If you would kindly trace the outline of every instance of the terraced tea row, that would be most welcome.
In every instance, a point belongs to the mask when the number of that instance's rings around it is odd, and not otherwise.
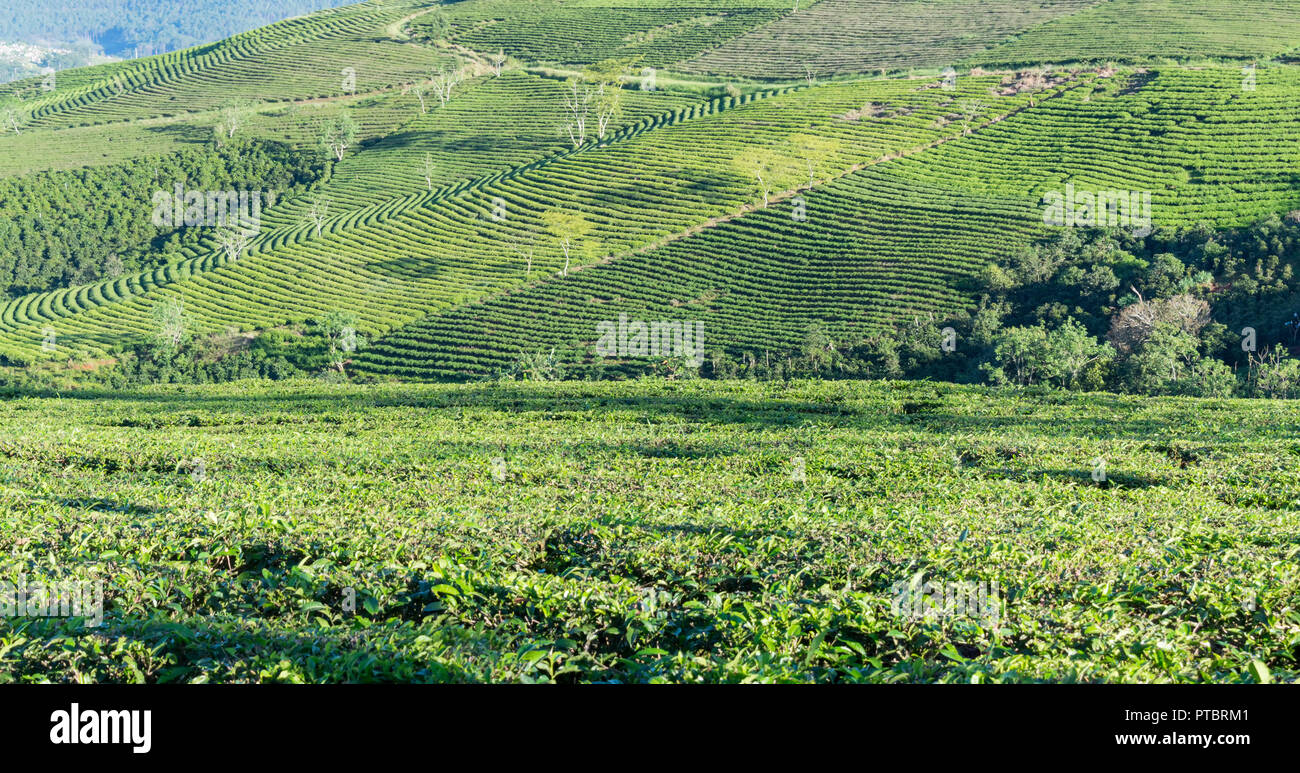
[[[383,331],[410,319],[377,307],[361,287],[379,277],[391,279],[396,307],[410,301],[429,311],[473,300],[539,276],[645,246],[761,199],[752,163],[774,170],[767,184],[788,187],[961,134],[963,127],[950,121],[953,100],[963,95],[904,81],[873,81],[829,85],[735,105],[720,99],[679,114],[668,128],[634,133],[627,140],[587,149],[378,222],[378,209],[367,216],[369,223],[348,219],[346,230],[255,253],[161,292],[183,294],[206,330],[233,324],[254,327],[314,316],[332,306],[360,312],[369,331]],[[9,329],[0,339],[8,356],[40,357],[41,329],[50,323],[78,356],[99,354],[145,325],[146,309],[160,291],[131,295],[131,304],[103,306],[66,317],[57,312],[82,292],[80,288],[47,297],[21,299],[0,310],[0,321]],[[541,221],[544,211],[580,212],[591,225],[588,237],[574,240],[569,258]],[[1023,96],[992,98],[982,122],[1026,104]],[[970,80],[965,95],[986,93],[996,79]],[[534,255],[532,271],[511,244],[526,246]],[[875,117],[860,116],[864,103],[876,106]],[[753,161],[755,147],[765,155]],[[321,277],[336,278],[323,287]]]
[[[1219,227],[1244,225],[1300,206],[1291,148],[1300,137],[1300,76],[1290,68],[1261,69],[1257,91],[1242,94],[1234,69],[1132,73],[1073,90],[953,142],[853,175],[878,185],[884,196],[854,194],[825,208],[893,224],[879,233],[860,233],[852,217],[834,218],[823,231],[812,214],[831,189],[806,195],[810,225],[787,223],[788,213],[759,213],[647,255],[622,259],[571,278],[435,316],[391,335],[362,357],[369,370],[405,377],[460,378],[503,370],[522,354],[554,347],[591,356],[597,322],[628,313],[634,319],[704,320],[713,347],[735,353],[796,351],[809,322],[818,322],[840,341],[855,341],[881,324],[930,310],[947,315],[966,304],[952,290],[955,280],[998,256],[1006,257],[1044,226],[1045,192],[1151,191],[1151,207],[1125,223],[1138,230],[1144,213],[1158,229],[1205,223]],[[929,212],[898,207],[925,192],[931,202],[952,202]],[[858,249],[846,249],[840,235],[856,235]],[[948,230],[955,216],[970,233],[965,235]],[[830,295],[822,294],[822,277],[832,277]],[[974,238],[975,234],[995,234],[1002,223],[1002,238]],[[790,273],[768,273],[771,263]]]
[[[1055,62],[1141,62],[1151,60],[1196,60],[1208,58],[1243,59],[1267,59],[1300,46],[1300,4],[1292,0],[1111,0],[1029,29],[1005,43],[970,57],[972,63],[1016,66]]]
[[[358,356],[363,371],[409,379],[460,379],[485,376],[506,370],[523,354],[556,349],[565,364],[596,359],[597,325],[623,315],[645,322],[703,323],[705,351],[778,357],[799,351],[809,324],[818,324],[840,342],[854,342],[902,319],[933,313],[945,316],[968,302],[953,287],[998,255],[1007,255],[1042,231],[1042,223],[1030,215],[1031,201],[975,198],[938,189],[923,189],[891,173],[892,163],[870,167],[786,201],[657,249],[439,314],[394,332]]]
[[[408,211],[499,179],[503,172],[471,182],[462,175],[427,192],[425,184],[398,186],[392,180],[402,178],[390,169],[392,158],[386,163],[366,163],[340,176],[345,207],[331,201],[336,192],[330,185],[309,198],[330,202],[322,233],[334,233],[362,224],[374,225]],[[127,299],[139,293],[227,265],[229,261],[217,251],[214,238],[205,241],[208,251],[192,251],[190,260],[158,272],[23,298],[0,310],[0,326],[11,323],[28,313],[46,319],[68,316],[99,305]],[[301,218],[309,202],[291,200],[266,210],[262,219],[266,231],[251,241],[249,251],[259,251],[310,240],[314,226]],[[294,106],[259,117],[252,122],[259,133],[289,142],[302,141],[303,115],[312,115],[317,123],[340,111],[337,104],[304,107]],[[521,157],[534,159],[511,172],[524,171],[555,157],[550,139],[535,142],[529,154],[529,138],[518,137],[518,121],[492,119],[502,113],[487,109],[474,113],[479,120],[471,129],[478,132],[495,131],[516,144]],[[389,94],[362,99],[360,107],[348,109],[366,121],[405,120],[409,98]],[[645,114],[652,105],[689,105],[703,111],[722,108],[723,99],[702,108],[685,97],[656,92],[630,95],[624,116]],[[506,95],[514,93],[509,84],[518,82],[530,85],[534,99],[554,98],[559,85],[549,80],[508,72],[501,80],[481,81],[489,95],[504,87]],[[649,115],[631,126],[610,125],[609,143],[686,118],[687,110]],[[425,145],[445,161],[465,156],[457,152],[464,135],[458,135],[441,143],[430,141],[436,134],[425,138]],[[392,134],[391,127],[362,124],[361,136]],[[279,135],[275,128],[282,123],[298,132]],[[391,118],[400,100],[402,120]],[[382,147],[361,156],[388,152]],[[559,155],[573,154],[572,146]],[[355,192],[354,200],[348,200],[348,192]],[[395,145],[399,154],[405,143]],[[477,105],[486,109],[491,101]],[[475,134],[480,143],[485,135]]]
[[[774,0],[725,0],[721,2],[701,2],[697,0],[584,0],[562,3],[512,0],[485,0],[447,5],[446,15],[451,24],[452,41],[483,52],[502,52],[527,61],[588,64],[611,58],[636,57],[642,66],[663,67],[712,48],[733,37],[776,20],[791,10],[791,3]],[[428,34],[432,21],[427,17],[415,20],[411,28],[416,35]]]
[[[1003,121],[960,143],[950,144],[904,162],[904,172],[922,185],[942,185],[980,195],[1041,197],[1047,192],[1064,192],[1067,183],[1080,191],[1150,192],[1154,227],[1170,227],[1205,222],[1220,228],[1246,224],[1300,207],[1294,148],[1300,137],[1300,71],[1290,67],[1260,68],[1255,91],[1243,91],[1238,68],[1188,70],[1171,67],[1108,79],[1092,94],[1079,90]]]
[[[956,0],[949,2],[898,0],[822,0],[766,26],[739,37],[673,68],[690,73],[757,78],[801,78],[810,73],[822,77],[881,70],[894,71],[919,67],[944,67],[962,60],[1005,39],[1009,35],[1098,4],[1099,0],[1057,0],[1029,3],[1012,0]]]
[[[394,198],[411,196],[488,177],[573,149],[571,142],[560,134],[566,121],[562,82],[517,71],[507,71],[499,77],[485,76],[459,85],[445,106],[431,95],[426,96],[428,112],[421,112],[416,96],[389,96],[392,104],[407,112],[409,119],[397,129],[368,144],[362,152],[347,155],[335,168],[332,179],[313,199],[328,200],[331,213],[346,212]],[[610,122],[610,135],[629,125],[652,122],[697,103],[699,98],[662,91],[629,90],[623,95],[621,113]],[[266,223],[274,227],[300,224],[312,203],[305,199],[267,213]]]

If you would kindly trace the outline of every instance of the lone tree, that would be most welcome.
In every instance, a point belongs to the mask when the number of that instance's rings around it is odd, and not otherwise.
[[[964,99],[957,103],[957,107],[962,117],[964,135],[969,135],[971,132],[970,126],[974,119],[978,116],[988,107],[986,103],[978,99]]]
[[[430,85],[439,99],[440,105],[445,106],[451,98],[453,89],[457,85],[463,80],[462,73],[454,71],[441,70],[432,77]]]
[[[809,186],[814,185],[819,172],[823,171],[825,166],[834,159],[840,147],[839,143],[834,140],[814,135],[797,134],[789,137],[789,143],[796,155],[800,157],[807,169]]]
[[[502,50],[490,57],[492,67],[497,78],[501,76],[505,65],[509,59]]]
[[[1112,318],[1107,338],[1121,354],[1127,354],[1141,348],[1160,324],[1169,324],[1194,337],[1211,321],[1210,306],[1206,301],[1187,294],[1181,294],[1165,300],[1146,301],[1134,287],[1129,286],[1137,298],[1136,302],[1128,304]]]
[[[433,157],[431,153],[426,153],[423,162],[422,172],[429,192],[433,192],[434,188],[433,180],[436,173],[436,166]]]
[[[339,118],[329,121],[323,128],[319,139],[322,147],[334,155],[335,159],[340,162],[343,158],[345,151],[355,143],[359,129],[354,119],[347,113],[343,113]]]
[[[603,140],[613,122],[622,115],[623,81],[625,74],[634,70],[639,58],[633,57],[605,59],[588,68],[584,74],[584,80],[595,87],[593,102],[597,124],[597,137]]]
[[[616,83],[600,84],[596,100],[597,135],[600,140],[604,140],[612,123],[622,115],[622,101],[623,89]]]
[[[450,25],[444,12],[439,8],[421,19],[420,26],[424,36],[428,40],[435,41],[444,39],[450,30]]]
[[[586,238],[592,229],[593,224],[577,213],[554,210],[550,210],[543,213],[541,218],[546,229],[558,240],[565,257],[563,275],[567,276],[572,251],[585,252]]]
[[[349,360],[348,355],[366,345],[365,337],[358,334],[357,329],[358,320],[354,312],[334,310],[327,313],[317,321],[328,347],[328,365],[340,373],[344,373],[346,364]]]
[[[251,231],[233,226],[220,229],[216,235],[218,246],[225,255],[228,261],[233,262],[239,258],[250,241]]]
[[[220,119],[217,129],[227,139],[231,139],[246,122],[252,111],[253,105],[246,100],[238,99],[229,101],[222,106],[219,113]]]
[[[426,84],[413,84],[406,89],[417,98],[419,103],[421,114],[427,113],[427,104],[425,98],[425,94],[428,87]]]
[[[757,191],[762,194],[764,208],[769,205],[771,192],[778,186],[789,183],[794,166],[777,148],[765,146],[751,146],[742,151],[733,161],[734,168],[742,175],[753,178],[757,185]]]
[[[17,103],[11,101],[0,103],[0,133],[11,130],[17,134],[21,134],[20,125],[20,112]]]
[[[313,224],[316,238],[320,238],[322,232],[323,226],[327,220],[329,208],[331,203],[329,198],[318,194],[312,199],[310,207],[306,215],[306,219]]]
[[[163,357],[169,357],[177,353],[190,336],[191,321],[184,309],[184,304],[181,298],[170,296],[153,307],[151,313],[152,323],[152,337],[155,348]]]
[[[563,103],[568,120],[563,129],[568,135],[574,147],[578,148],[586,142],[588,126],[598,93],[596,87],[577,78],[571,78],[561,86]]]
[[[604,140],[613,123],[622,113],[623,89],[623,77],[635,63],[635,58],[615,58],[601,61],[584,70],[579,76],[567,79],[561,87],[562,100],[568,120],[562,129],[568,135],[575,148],[580,147],[586,140],[593,122],[598,139]]]
[[[526,279],[530,277],[535,250],[537,234],[535,230],[529,229],[510,238],[510,244],[513,251],[526,261]]]

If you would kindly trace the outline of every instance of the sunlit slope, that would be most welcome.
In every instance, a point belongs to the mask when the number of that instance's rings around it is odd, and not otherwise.
[[[977,195],[1028,196],[1036,202],[1048,191],[1062,191],[1067,182],[1084,191],[1151,192],[1153,226],[1171,228],[1203,222],[1218,228],[1246,225],[1273,214],[1300,208],[1300,69],[1289,67],[1260,68],[1255,91],[1242,91],[1239,68],[1184,69],[1170,66],[1139,73],[1121,73],[1098,82],[1094,94],[1083,88],[1003,121],[973,136],[906,160],[899,170],[920,185],[940,185]]]
[[[664,67],[699,54],[760,26],[776,21],[793,10],[793,3],[785,0],[510,0],[472,0],[445,5],[453,42],[474,50],[491,53],[500,52],[532,63],[589,64],[611,58],[634,58],[641,66]],[[428,33],[432,23],[428,17],[414,20],[410,29],[417,36]],[[803,0],[805,6],[818,0]]]
[[[20,299],[0,308],[0,350],[11,357],[40,358],[41,330],[50,325],[67,347],[58,356],[94,356],[149,329],[149,310],[163,294],[182,296],[204,330],[228,326],[261,327],[313,317],[335,307],[358,311],[368,331],[379,332],[561,270],[565,262],[559,242],[544,229],[540,215],[548,210],[579,213],[592,225],[589,237],[570,255],[574,267],[656,244],[761,201],[751,167],[740,162],[757,147],[791,163],[779,184],[789,187],[838,174],[854,166],[921,149],[964,132],[953,113],[956,100],[988,93],[997,77],[964,83],[965,92],[949,92],[914,81],[868,81],[827,85],[759,99],[715,100],[633,125],[603,146],[591,146],[467,185],[345,212],[316,238],[306,224],[264,234],[260,249],[231,264],[213,255],[138,277]],[[987,97],[987,106],[971,129],[1027,105],[1026,96]],[[531,272],[511,242],[530,242],[535,257]],[[858,116],[864,105],[878,105],[875,117]],[[499,199],[506,215],[494,218]]]
[[[801,78],[810,73],[819,76],[951,65],[1033,26],[1096,5],[1100,0],[1052,0],[1038,3],[1012,0],[821,0],[770,24],[736,38],[673,67],[681,71],[704,74],[758,78]]]
[[[1234,69],[1222,70],[1121,73],[1069,91],[956,140],[855,173],[834,184],[804,193],[807,222],[796,221],[790,201],[650,252],[434,316],[393,333],[360,356],[363,369],[411,378],[454,378],[489,374],[506,368],[522,354],[556,348],[563,353],[592,353],[597,323],[627,313],[632,319],[704,321],[710,350],[782,354],[798,350],[808,325],[816,323],[841,341],[850,341],[921,313],[950,314],[972,303],[957,290],[987,262],[1005,259],[1034,238],[1046,235],[1043,194],[1073,185],[1078,191],[1151,193],[1151,227],[1158,229],[1205,223],[1214,228],[1242,225],[1299,207],[1296,140],[1300,138],[1300,76],[1289,67],[1261,70],[1256,92],[1239,93]]]
[[[341,96],[352,91],[365,92],[425,78],[431,69],[452,62],[450,57],[430,47],[414,45],[394,35],[393,25],[436,5],[428,0],[376,0],[287,20],[208,45],[138,60],[58,73],[54,91],[42,90],[39,78],[0,87],[0,96],[14,94],[23,98],[30,128],[62,128],[214,110],[233,99],[258,102]]]
[[[1150,60],[1247,59],[1266,59],[1300,47],[1300,3],[1295,0],[1110,0],[1074,14],[1039,25],[996,47],[971,57],[969,61],[987,64],[1023,65],[1036,63],[1106,61],[1139,62]]]
[[[416,96],[395,94],[387,97],[407,121],[336,165],[331,180],[309,199],[304,198],[268,214],[269,226],[298,225],[315,199],[328,200],[330,211],[335,214],[403,197],[420,196],[430,191],[475,181],[574,149],[570,140],[559,131],[566,121],[561,81],[516,70],[504,72],[500,77],[480,77],[456,87],[453,99],[443,106],[432,96],[426,96],[427,111],[422,112]],[[691,107],[700,101],[697,96],[663,91],[627,90],[610,132],[635,124],[665,120],[674,111]]]
[[[800,195],[802,204],[787,200],[644,254],[638,254],[482,302],[444,312],[394,332],[357,356],[362,371],[415,379],[453,379],[485,376],[506,370],[523,354],[554,349],[569,364],[590,358],[598,337],[597,324],[627,315],[630,320],[703,323],[705,351],[781,357],[799,349],[809,325],[817,324],[838,341],[856,341],[902,319],[929,314],[947,314],[967,303],[954,287],[996,256],[1026,244],[1043,229],[1026,200],[973,197],[918,186],[889,172],[892,165],[883,163]]]
[[[338,166],[339,175],[322,184],[310,198],[329,202],[322,236],[340,234],[359,225],[375,225],[473,189],[477,190],[493,179],[554,157],[558,134],[546,122],[554,112],[539,105],[559,102],[559,82],[510,72],[499,78],[484,78],[465,84],[463,93],[444,107],[433,106],[422,116],[407,97],[391,94],[366,100],[377,103],[363,110],[348,109],[355,115],[376,116],[400,113],[400,119],[416,126],[385,134],[390,140],[357,150]],[[20,298],[0,307],[0,330],[13,320],[48,321],[131,299],[171,283],[189,279],[227,264],[210,237],[190,260],[151,272]],[[611,127],[612,132],[640,131],[677,120],[679,109],[699,105],[697,98],[660,92],[631,92],[626,100],[622,122]],[[251,252],[314,240],[314,225],[303,218],[306,201],[286,201],[263,212],[263,231],[252,240]],[[284,140],[300,141],[301,121],[324,121],[343,108],[335,104],[288,109],[294,114]],[[434,191],[429,191],[421,168],[408,164],[416,155],[438,159]],[[388,279],[372,275],[356,295],[367,305],[378,300],[374,290]],[[528,92],[520,114],[504,109],[497,102],[520,97],[520,85]],[[293,254],[276,261],[276,271],[292,275],[307,267],[295,265]],[[484,150],[498,144],[504,152],[464,152],[467,135]],[[436,248],[434,233],[410,249],[428,254]],[[349,242],[360,256],[368,248],[364,238]],[[537,114],[530,131],[523,128],[529,110]],[[277,116],[273,113],[263,118],[269,133]],[[277,277],[260,289],[274,293]],[[77,326],[88,334],[95,330],[95,323]],[[193,303],[196,308],[207,303],[201,292]],[[69,345],[79,340],[74,334],[62,339]],[[161,188],[170,189],[171,181],[159,181]],[[573,153],[572,145],[558,153]],[[318,243],[313,249],[333,249]],[[469,104],[460,113],[461,101]]]

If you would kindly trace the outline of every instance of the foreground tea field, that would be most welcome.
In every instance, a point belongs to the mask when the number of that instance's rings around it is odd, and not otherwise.
[[[1297,681],[1300,579],[1300,417],[1289,403],[1036,395],[917,383],[696,383],[650,382],[333,387],[312,382],[163,388],[115,396],[11,397],[0,404],[0,578],[95,577],[105,584],[105,620],[97,629],[73,620],[0,618],[0,681],[903,681]],[[893,583],[997,583],[1002,603],[996,621],[961,615],[915,620],[891,610]],[[1106,461],[1106,482],[1092,480],[1098,457]]]

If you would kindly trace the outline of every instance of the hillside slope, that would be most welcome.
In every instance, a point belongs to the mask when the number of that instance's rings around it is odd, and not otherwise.
[[[377,0],[282,22],[209,46],[61,75],[53,92],[31,81],[0,88],[0,96],[22,96],[21,128],[0,136],[0,175],[123,162],[208,144],[231,99],[247,100],[242,136],[319,158],[321,129],[344,118],[357,122],[357,135],[319,183],[269,204],[248,247],[227,254],[212,233],[161,268],[0,302],[0,356],[15,364],[100,361],[149,336],[153,310],[168,299],[182,300],[199,334],[300,325],[334,311],[350,313],[374,345],[356,359],[361,369],[380,376],[457,379],[494,373],[528,350],[590,351],[596,323],[625,314],[706,322],[710,347],[736,354],[790,352],[813,323],[850,342],[916,316],[956,314],[971,306],[970,279],[1046,235],[1042,197],[1068,189],[1148,194],[1155,229],[1238,227],[1298,208],[1295,142],[1300,132],[1300,69],[1263,63],[1246,90],[1239,65],[1084,68],[881,78],[850,74],[866,69],[896,69],[992,52],[1041,39],[1063,62],[1077,56],[1063,41],[1081,18],[1113,19],[1132,3],[1056,2],[1024,6],[995,2],[911,3],[824,0],[799,10],[739,0],[705,11],[687,1],[546,3],[470,0],[444,6],[421,0]],[[624,55],[617,106],[602,130],[576,141],[565,127],[579,64]],[[1243,54],[1241,24],[1208,25],[1201,19],[1241,19],[1222,4],[1208,3],[1168,29],[1187,57]],[[700,62],[739,61],[775,84],[736,86]],[[886,19],[865,37],[813,35],[811,18],[853,32],[849,19]],[[1263,48],[1283,50],[1292,33],[1276,1],[1259,6],[1278,20]],[[556,214],[580,216],[586,231],[568,241],[547,225]],[[454,70],[462,75],[445,103],[430,92],[439,78]],[[1100,36],[1138,60],[1149,55],[1130,38]],[[820,80],[796,62],[821,61],[842,79]],[[893,59],[886,41],[922,59]],[[640,67],[665,63],[656,83]]]
[[[112,344],[148,328],[148,310],[158,293],[182,294],[204,328],[258,327],[311,317],[335,306],[360,313],[368,331],[381,331],[433,310],[463,303],[529,280],[531,273],[510,248],[512,240],[532,240],[537,275],[560,270],[566,261],[559,244],[546,236],[538,215],[549,210],[582,211],[594,227],[574,266],[649,246],[721,215],[754,205],[759,194],[747,171],[732,164],[752,144],[801,157],[809,137],[824,140],[812,173],[819,178],[959,135],[963,127],[944,118],[955,95],[906,81],[865,81],[800,90],[757,100],[715,100],[638,123],[602,145],[588,146],[464,186],[391,198],[342,212],[317,239],[309,226],[284,217],[285,227],[267,230],[256,239],[258,249],[230,265],[223,255],[196,257],[185,266],[144,276],[20,299],[0,308],[0,344],[11,357],[35,357],[47,324],[82,357],[102,356]],[[894,106],[875,120],[846,120],[840,116],[874,101]],[[985,122],[1025,104],[1021,94],[991,104]],[[788,186],[808,179],[804,159],[784,175]],[[964,85],[970,94],[986,92],[994,77]],[[511,214],[498,221],[490,216],[497,198]],[[378,173],[391,178],[390,167],[378,167]],[[375,292],[386,301],[376,306]]]

